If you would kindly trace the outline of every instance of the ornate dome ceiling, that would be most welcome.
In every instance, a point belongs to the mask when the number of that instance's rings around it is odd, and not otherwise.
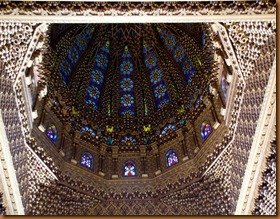
[[[50,27],[49,50],[46,57],[48,62],[45,71],[48,83],[49,95],[53,102],[53,109],[63,124],[69,124],[74,131],[87,132],[86,139],[92,142],[103,142],[109,145],[146,145],[158,140],[164,136],[166,132],[171,132],[185,125],[187,121],[192,121],[199,115],[202,108],[204,99],[208,94],[211,77],[213,70],[213,57],[210,44],[208,40],[208,27],[204,24],[82,24],[78,25],[64,24],[55,24]]]
[[[162,3],[142,2],[135,3],[85,2],[1,2],[1,44],[0,54],[3,58],[0,64],[0,159],[0,203],[6,214],[47,215],[211,215],[276,214],[275,184],[276,180],[276,131],[276,62],[275,58],[276,38],[275,2],[270,1],[246,2],[235,1],[231,2],[166,2]],[[49,24],[59,22],[111,22],[111,19],[143,22],[158,21],[212,22],[208,32],[208,24],[78,24]],[[213,60],[213,53],[218,63],[217,67]]]

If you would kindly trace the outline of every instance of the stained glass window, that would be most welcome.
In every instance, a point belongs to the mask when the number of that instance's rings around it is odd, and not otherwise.
[[[204,121],[201,126],[201,134],[202,140],[204,140],[209,136],[212,131],[212,129],[210,123],[206,121]]]
[[[135,144],[136,143],[136,139],[131,136],[125,136],[122,140],[121,142],[126,144],[127,145]]]
[[[171,132],[176,131],[176,129],[174,125],[170,124],[166,126],[165,126],[161,133],[162,137],[163,136]]]
[[[121,75],[121,80],[120,84],[121,90],[120,108],[120,112],[124,117],[128,118],[134,115],[134,84],[132,79],[133,67],[132,58],[128,50],[128,48],[126,45],[124,52],[121,57],[120,69]]]
[[[158,28],[158,30],[160,34],[160,36],[163,40],[165,47],[172,53],[174,58],[180,65],[184,74],[185,74],[187,83],[190,84],[191,82],[191,78],[195,73],[195,71],[193,67],[192,62],[188,57],[188,56],[183,48],[180,44],[180,42],[178,42],[173,34],[168,31],[167,30]]]
[[[126,163],[125,161],[124,168],[124,176],[134,176],[136,175],[135,164],[133,161],[127,161]]]
[[[93,29],[88,28],[81,32],[78,36],[73,44],[69,49],[64,61],[63,61],[61,65],[60,76],[62,79],[64,84],[67,84],[68,79],[75,64],[78,60],[81,55],[85,50],[87,47],[87,46],[93,35]]]
[[[203,97],[201,94],[197,99],[195,103],[195,109],[196,107],[197,109],[202,101]]]
[[[227,92],[229,85],[229,84],[224,76],[223,75],[221,82],[221,87],[225,100],[227,96]]]
[[[95,132],[89,127],[88,126],[84,126],[82,129],[82,133],[88,134],[94,136],[96,136]]]
[[[96,54],[95,60],[93,64],[93,69],[91,72],[91,76],[89,81],[89,85],[87,89],[86,96],[86,101],[85,99],[86,104],[92,106],[94,110],[98,109],[99,100],[103,83],[104,79],[104,74],[106,71],[108,65],[109,59],[109,42],[105,42],[107,44],[100,48],[97,55]]]
[[[152,48],[145,43],[144,44],[143,52],[144,56],[144,61],[149,73],[151,84],[152,82],[152,87],[154,91],[154,95],[156,100],[157,108],[161,108],[165,106],[170,103],[169,94],[168,96],[167,89],[164,79],[163,80],[163,75],[159,67],[157,58],[155,54],[153,53]]]
[[[46,130],[46,134],[50,140],[51,139],[54,143],[56,143],[57,137],[57,130],[55,125],[51,124],[51,126],[50,124]]]
[[[178,157],[175,150],[173,149],[169,150],[166,154],[166,166],[169,167],[178,163]]]
[[[84,152],[81,158],[81,165],[87,168],[92,169],[93,169],[93,158],[92,154],[86,151],[87,152]]]

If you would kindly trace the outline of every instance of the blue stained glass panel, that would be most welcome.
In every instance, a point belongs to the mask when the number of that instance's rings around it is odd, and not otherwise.
[[[126,118],[128,118],[132,116],[133,114],[134,116],[134,112],[133,111],[129,109],[126,109],[122,111],[121,114]]]
[[[126,118],[128,118],[134,115],[134,92],[133,71],[133,67],[132,58],[128,50],[128,47],[126,46],[123,53],[121,57],[120,68],[120,73],[121,78],[120,85],[121,89],[120,108],[120,114],[124,116]]]
[[[121,82],[121,87],[123,90],[124,91],[131,91],[133,87],[133,81],[129,78],[124,78]]]
[[[175,45],[176,41],[173,35],[171,34],[166,34],[168,35],[164,38],[164,42],[166,46],[167,46],[169,50],[172,50]]]
[[[128,145],[135,144],[136,143],[136,139],[131,136],[126,136],[120,141],[123,143],[127,144]]]
[[[197,100],[196,100],[195,104],[195,108],[198,108],[203,98],[203,97],[201,94]]]
[[[91,71],[91,75],[88,87],[87,89],[85,101],[86,105],[90,105],[94,110],[98,109],[100,94],[101,96],[101,91],[104,80],[104,74],[106,71],[109,61],[109,42],[107,42],[104,46],[99,49],[98,53],[95,58],[95,60],[93,64],[93,70]]]
[[[87,46],[93,35],[93,30],[91,29],[85,29],[76,39],[76,40],[73,44],[69,49],[65,58],[61,65],[60,73],[60,77],[61,77],[64,84],[66,85],[69,77],[72,71],[72,69],[77,62],[82,53],[84,52],[87,47]]]
[[[155,66],[157,61],[157,59],[155,55],[154,54],[150,54],[146,56],[145,59],[145,64],[147,68],[151,68]]]
[[[184,74],[186,75],[186,80],[189,85],[191,82],[191,77],[195,74],[195,70],[192,65],[192,63],[185,51],[178,41],[176,39],[173,34],[164,29],[159,30],[161,39],[162,38],[163,39],[165,47],[172,53],[173,53],[174,58],[180,65]]]
[[[170,104],[170,101],[169,96],[167,92],[167,87],[165,86],[165,82],[163,78],[163,75],[158,65],[156,56],[153,52],[151,47],[148,45],[144,43],[143,52],[144,57],[144,61],[150,75],[149,75],[153,90],[154,91],[155,101],[158,108],[162,108]]]
[[[166,153],[166,166],[169,167],[174,165],[178,163],[179,161],[178,162],[178,157],[175,150],[172,149],[170,150]]]
[[[106,68],[108,64],[108,61],[107,56],[106,56],[103,54],[98,54],[95,60],[98,67],[100,67],[102,69]]]
[[[202,123],[201,128],[201,134],[202,140],[204,140],[211,134],[212,130],[210,123],[205,121],[205,122]]]
[[[90,127],[86,126],[85,125],[82,129],[82,133],[91,134],[89,135],[96,136],[96,134]]]
[[[97,69],[95,70],[93,70],[91,76],[92,82],[99,85],[103,83],[104,77],[103,73],[99,70]]]
[[[159,83],[157,82],[161,82],[162,78],[162,74],[160,70],[158,69],[156,69],[152,71],[150,75],[151,82],[154,84]]]
[[[52,124],[53,125],[49,125],[45,132],[49,139],[53,141],[55,143],[56,143],[57,137],[57,131],[56,126]]]
[[[129,106],[130,106],[134,103],[134,99],[130,94],[126,94],[122,96],[121,99],[121,104],[126,107]]]
[[[134,176],[136,175],[136,171],[135,164],[133,161],[127,161],[126,163],[125,161],[124,168],[124,176]]]
[[[92,154],[88,152],[84,152],[81,158],[81,165],[87,168],[92,169],[93,169],[93,158]]]
[[[129,61],[125,61],[120,65],[120,69],[123,74],[130,74],[132,72],[133,68],[133,66],[131,62]]]
[[[161,133],[162,137],[163,136],[169,132],[171,131],[173,131],[171,132],[176,131],[176,127],[174,125],[170,124],[166,125],[168,126],[165,126]]]
[[[159,84],[154,90],[155,95],[158,99],[159,98],[163,97],[166,93],[167,90],[165,85],[161,84]]]

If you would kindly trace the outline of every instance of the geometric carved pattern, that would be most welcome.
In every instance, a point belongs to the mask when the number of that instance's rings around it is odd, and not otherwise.
[[[209,2],[199,2],[195,3],[191,2],[178,2],[158,3],[142,2],[132,4],[126,3],[118,4],[107,2],[97,4],[93,2],[89,3],[90,2],[76,4],[74,8],[71,4],[61,3],[63,2],[55,3],[51,2],[47,3],[41,3],[39,2],[26,4],[26,2],[20,3],[15,2],[3,3],[1,4],[2,10],[0,15],[7,15],[11,14],[16,15],[26,15],[35,16],[41,13],[47,16],[59,16],[72,14],[70,15],[74,16],[99,17],[104,15],[111,16],[164,16],[169,15],[167,16],[178,15],[176,16],[196,15],[200,14],[205,15],[223,15],[221,16],[232,14],[237,15],[250,13],[251,14],[271,14],[276,12],[275,1],[270,2],[248,2],[244,3],[236,2],[215,2],[210,4]]]
[[[238,122],[238,126],[235,133],[235,138],[233,143],[233,150],[232,154],[233,166],[231,174],[232,182],[232,196],[234,201],[232,206],[235,206],[237,202],[239,195],[245,171],[246,166],[248,161],[249,154],[253,140],[254,135],[261,108],[266,87],[268,82],[270,70],[269,68],[260,68],[263,69],[254,73],[254,75],[248,75],[246,79],[246,88],[244,94],[242,106]],[[253,64],[254,62],[256,66],[263,66],[264,61],[272,65],[274,58],[274,48],[269,46],[274,44],[273,36],[268,37],[268,44],[259,48],[261,53],[262,52],[266,51],[263,56],[259,57],[255,62],[252,60]]]
[[[194,183],[185,180],[179,185],[184,187],[181,197],[171,189],[178,185],[176,182],[169,184],[168,197],[165,193],[166,189],[151,190],[151,193],[147,193],[147,198],[143,193],[138,196],[135,189],[126,193],[128,199],[132,201],[126,200],[124,195],[119,202],[114,200],[121,198],[114,193],[114,190],[103,197],[107,196],[106,201],[102,201],[95,205],[85,214],[98,215],[110,215],[115,214],[123,215],[127,214],[131,215],[140,214],[147,215],[156,214],[178,215],[215,214],[229,214],[233,213],[241,184],[248,155],[247,151],[250,151],[250,148],[255,125],[252,121],[259,113],[258,107],[261,103],[264,92],[251,92],[249,78],[248,79],[248,85],[245,91],[244,102],[249,94],[249,100],[255,99],[261,102],[258,106],[253,102],[249,103],[242,106],[239,119],[237,125],[235,140],[226,150],[222,160],[216,164],[206,176],[200,182]],[[162,197],[161,199],[165,204],[159,204],[155,205],[152,198],[155,194],[155,197]],[[72,179],[70,185],[80,185],[84,191],[87,187],[82,186],[82,181],[77,181]],[[265,88],[266,84],[260,81],[257,76],[253,78],[252,83],[257,80],[262,84],[261,88]],[[241,94],[242,86],[238,85],[239,93],[237,96]],[[192,198],[195,193],[200,198],[196,199]],[[138,198],[143,197],[144,201],[139,201]],[[175,200],[172,207],[168,206]],[[241,100],[237,98],[235,104]],[[130,185],[126,185],[127,189],[129,190]],[[100,187],[101,191],[106,188]],[[225,145],[228,143],[224,142],[221,144]],[[265,74],[268,72],[263,72],[260,74]],[[237,119],[236,115],[232,118]],[[202,206],[208,206],[203,209]],[[214,192],[206,192],[210,190]],[[215,175],[216,172],[220,173]],[[183,203],[189,203],[186,205]]]
[[[247,159],[251,144],[255,125],[253,122],[254,114],[258,115],[259,111],[258,107],[262,102],[262,98],[265,92],[252,92],[247,88],[252,86],[248,80],[248,85],[244,95],[244,100],[250,95],[249,100],[261,100],[259,105],[254,102],[249,103],[242,106],[239,119],[238,118],[235,140],[226,150],[221,158],[220,164],[219,161],[200,182],[192,183],[182,178],[182,183],[178,185],[186,188],[181,190],[181,196],[177,193],[171,192],[178,184],[174,182],[168,186],[168,195],[165,193],[166,189],[151,189],[151,192],[146,194],[147,198],[143,193],[138,196],[135,189],[126,193],[127,197],[122,197],[120,201],[116,201],[121,198],[114,193],[114,190],[106,195],[99,195],[107,199],[106,201],[102,201],[91,207],[89,211],[83,214],[100,215],[110,215],[115,214],[123,215],[127,214],[132,215],[138,214],[149,215],[154,214],[158,215],[163,214],[170,215],[177,214],[175,215],[218,214],[233,214],[235,204],[235,200],[237,200]],[[78,185],[85,192],[87,187],[80,181],[73,179],[70,182],[71,185]],[[152,198],[154,195],[162,200],[165,204],[161,204],[158,202],[154,202]],[[265,88],[266,84],[257,79],[260,77],[254,77],[253,83],[257,80],[262,84],[261,88]],[[237,97],[241,95],[242,86],[237,85],[239,90]],[[236,98],[235,103],[237,106],[240,99]],[[237,120],[237,114],[232,117]],[[129,190],[130,185],[126,185],[127,189]],[[100,187],[100,191],[104,190],[105,188]],[[265,74],[268,72],[261,72],[260,74]],[[224,141],[222,145],[228,145]],[[197,199],[192,198],[196,194]],[[143,201],[137,200],[143,197]],[[174,204],[170,205],[174,199]],[[40,215],[44,212],[40,210]],[[244,120],[245,117],[249,119]],[[206,192],[211,190],[213,192]],[[128,200],[122,200],[126,198]],[[200,174],[201,172],[196,173]]]
[[[259,187],[259,195],[257,198],[254,211],[251,213],[254,215],[276,215],[276,136],[275,138],[271,143],[271,149],[270,154],[267,159],[266,166],[266,168],[262,175],[262,182],[260,186]]]
[[[21,123],[19,115],[17,109],[16,98],[13,91],[12,85],[12,81],[8,74],[3,74],[4,69],[0,67],[0,106],[3,123],[5,127],[5,130],[11,154],[14,167],[9,168],[14,168],[16,173],[17,179],[19,186],[19,191],[21,196],[27,195],[28,181],[28,174],[22,174],[23,172],[27,172],[28,168],[27,160],[26,155],[26,149],[24,141],[24,136],[22,132]],[[11,187],[10,186],[11,191],[9,191],[12,198],[15,198]],[[15,215],[17,212],[18,208],[13,206]],[[26,200],[23,200],[23,206],[27,205]],[[0,212],[4,212],[4,208],[0,207]],[[7,174],[7,178],[9,178],[8,175],[7,166],[6,168]]]
[[[226,215],[234,213],[231,207],[230,186],[230,180],[229,175],[231,171],[231,155],[232,151],[230,145],[224,153],[224,155],[219,158],[209,172],[206,173],[202,179],[193,183],[189,184],[173,193],[169,194],[162,198],[160,200],[169,206],[182,208],[187,215]]]
[[[182,207],[172,207],[169,205],[161,202],[150,200],[134,200],[132,201],[109,201],[106,205],[101,203],[95,206],[89,213],[89,215],[187,215],[185,211],[184,211]]]

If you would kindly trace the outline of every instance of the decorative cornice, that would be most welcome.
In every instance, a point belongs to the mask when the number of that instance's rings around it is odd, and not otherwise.
[[[222,45],[223,43],[223,48],[228,57],[230,58],[232,67],[234,72],[242,77],[242,72],[240,69],[233,47],[226,29],[223,25],[219,23],[216,23],[212,25],[213,30],[216,31],[220,38]]]
[[[120,23],[147,22],[151,23],[156,22],[208,22],[227,21],[258,20],[263,21],[275,18],[276,8],[275,4],[270,2],[240,2],[237,1],[233,2],[159,2],[134,2],[136,3],[122,2],[117,3],[109,2],[77,2],[73,3],[59,2],[0,2],[1,12],[1,20],[12,21],[34,22],[39,23],[43,22],[56,23],[101,23],[99,22]]]

